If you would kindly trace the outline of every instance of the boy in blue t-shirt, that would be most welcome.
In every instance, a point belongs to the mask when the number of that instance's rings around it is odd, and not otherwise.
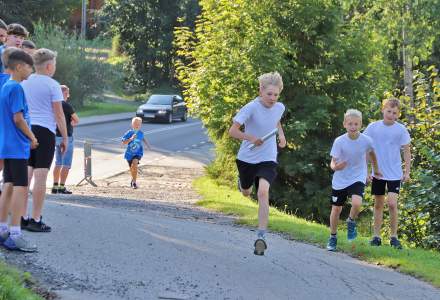
[[[137,185],[136,181],[137,179],[138,165],[143,155],[143,148],[142,141],[148,149],[152,149],[145,137],[143,133],[140,129],[142,124],[142,119],[138,117],[134,117],[132,120],[132,128],[126,132],[122,138],[122,143],[127,146],[127,148],[124,157],[127,161],[129,165],[132,179],[130,184],[133,189],[137,189]]]
[[[20,222],[22,212],[27,199],[28,183],[28,175],[27,168],[30,149],[38,147],[38,142],[34,135],[30,129],[30,120],[29,111],[23,89],[19,83],[25,80],[32,72],[33,60],[30,55],[19,49],[10,53],[8,61],[8,68],[11,78],[1,89],[0,94],[0,159],[4,160],[3,182],[4,180],[3,192],[0,198],[0,243],[10,250],[19,250],[28,252],[32,252],[36,251],[36,246],[25,240],[21,232]],[[9,228],[7,223],[9,211],[11,214],[11,219]]]

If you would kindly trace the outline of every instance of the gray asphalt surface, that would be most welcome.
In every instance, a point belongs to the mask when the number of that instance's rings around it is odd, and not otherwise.
[[[215,215],[176,206],[164,206],[151,203],[126,202],[120,199],[107,200],[96,198],[65,198],[48,202],[47,216],[58,228],[50,234],[33,234],[31,238],[38,239],[40,250],[38,254],[27,254],[25,265],[46,279],[49,284],[58,288],[65,299],[289,299],[440,299],[440,292],[427,284],[390,270],[366,264],[339,253],[332,253],[314,246],[287,240],[275,234],[268,234],[269,248],[264,258],[252,255],[252,244],[256,233],[249,229],[231,225],[231,220]]]

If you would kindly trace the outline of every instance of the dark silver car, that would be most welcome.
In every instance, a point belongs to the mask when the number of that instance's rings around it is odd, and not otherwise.
[[[187,121],[187,106],[180,95],[151,95],[146,103],[138,107],[136,114],[136,116],[140,117],[144,120],[142,121],[157,120],[165,121],[171,124],[174,120],[178,119],[182,121]]]

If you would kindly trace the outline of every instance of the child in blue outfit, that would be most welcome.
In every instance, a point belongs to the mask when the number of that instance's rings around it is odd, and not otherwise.
[[[126,132],[122,138],[122,143],[127,146],[124,157],[127,161],[129,165],[132,179],[130,184],[133,189],[137,189],[137,182],[136,184],[137,177],[138,165],[143,155],[143,147],[142,143],[144,143],[147,148],[152,149],[145,137],[143,133],[140,129],[142,124],[142,119],[138,117],[132,118],[132,128]]]

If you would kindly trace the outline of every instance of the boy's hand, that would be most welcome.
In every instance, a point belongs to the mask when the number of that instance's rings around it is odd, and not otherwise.
[[[39,144],[37,139],[34,137],[35,138],[31,139],[31,149],[33,149],[37,148]]]
[[[259,146],[263,144],[265,142],[259,138],[253,137],[252,136],[249,140],[250,142],[256,146]]]
[[[410,175],[406,173],[403,175],[402,181],[405,182],[409,182],[410,180]]]
[[[381,170],[376,169],[378,170],[374,169],[373,171],[374,173],[374,177],[379,179],[383,177],[383,174],[379,171]]]
[[[335,171],[336,170],[340,170],[344,169],[347,165],[347,162],[346,161],[342,161],[340,162],[336,162],[334,166]]]
[[[62,154],[64,154],[66,152],[67,148],[68,142],[67,138],[63,138],[62,142],[60,144],[60,149]]]
[[[138,135],[135,134],[134,133],[130,139],[133,141],[136,137]]]
[[[371,183],[373,179],[373,177],[370,173],[369,176],[368,174],[366,179],[367,185]]]
[[[279,135],[279,144],[278,144],[280,148],[282,148],[286,147],[286,140],[284,135]]]

